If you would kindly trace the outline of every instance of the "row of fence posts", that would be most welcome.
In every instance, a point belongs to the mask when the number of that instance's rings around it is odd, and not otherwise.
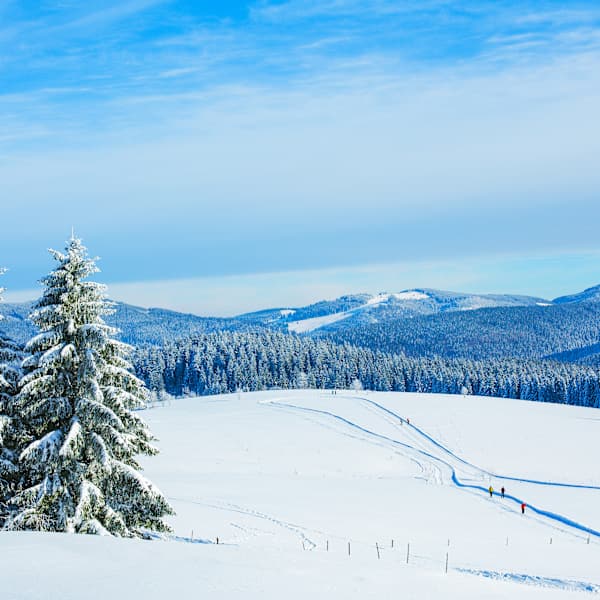
[[[407,556],[406,561],[408,565],[410,553],[410,543],[407,543]],[[381,546],[376,541],[376,547],[378,559],[380,558],[380,551]],[[349,541],[348,544],[348,555],[351,556],[351,546]],[[326,542],[326,551],[329,552],[329,539]],[[587,545],[591,544],[590,543],[590,537],[588,534],[586,541]],[[194,539],[194,533],[192,529],[191,534],[191,541],[195,540]],[[391,539],[391,548],[394,549],[394,539]],[[548,544],[553,545],[553,539],[551,536]],[[506,540],[506,546],[510,545],[509,544],[509,538],[507,535]],[[219,537],[216,537],[216,544],[219,545]],[[301,541],[304,550],[305,548],[304,540]],[[450,547],[450,538],[447,542],[448,547]]]
[[[378,560],[382,559],[381,558],[381,554],[382,546],[376,541],[375,547]],[[410,560],[410,543],[411,542],[407,543],[406,558],[406,564],[409,564]],[[447,551],[445,558],[445,573],[448,574],[449,556],[449,551]],[[349,540],[347,543],[347,550],[348,556],[351,556],[351,543]],[[326,540],[326,551],[329,552],[329,540]],[[586,542],[589,546],[590,542],[590,537],[588,534]],[[392,540],[390,546],[393,550],[394,546],[394,539],[390,539]],[[553,539],[551,536],[548,543],[551,545],[553,544]],[[509,537],[506,537],[506,546],[510,545],[509,544]],[[450,548],[450,540],[448,537],[447,543],[447,547]],[[304,539],[302,542],[303,549],[305,549]]]
[[[381,550],[382,548],[377,541],[375,545],[378,560],[382,559],[381,558],[380,548]],[[447,550],[445,558],[445,573],[448,574],[449,554]],[[407,544],[406,563],[408,566],[410,559],[410,542]],[[348,556],[351,556],[351,542],[348,540],[347,545]],[[326,540],[326,551],[329,552],[329,540]],[[302,546],[303,550],[306,550],[305,542],[302,538]],[[193,543],[194,537],[194,532],[192,529],[191,534],[191,540]],[[394,549],[394,539],[391,539],[391,548]],[[590,537],[588,534],[586,543],[590,545]],[[507,535],[506,540],[506,546],[509,546],[509,538]],[[554,540],[551,536],[549,542],[551,546]],[[216,537],[216,544],[219,545],[219,537]],[[448,537],[447,546],[450,547],[450,540]]]
[[[375,547],[378,560],[382,559],[381,558],[381,550],[383,549],[377,541]],[[407,543],[406,560],[406,564],[409,564],[410,560],[410,543]],[[445,573],[448,574],[449,552],[446,552],[445,563]],[[349,540],[347,543],[347,551],[349,558],[351,555],[351,543]],[[326,551],[329,552],[329,540],[326,540]],[[394,541],[392,538],[391,543],[391,548],[394,549]],[[305,549],[304,540],[302,540],[302,545],[304,551]],[[448,538],[448,548],[450,545],[450,541]]]
[[[408,565],[409,560],[410,550],[410,543],[407,543],[407,557],[406,561]],[[378,559],[380,558],[380,554],[379,549],[382,547],[376,541],[376,547]],[[348,555],[351,556],[351,549],[350,542],[348,542]],[[329,539],[326,542],[326,551],[329,552]],[[194,539],[193,529],[191,532],[191,541],[195,540]],[[548,544],[553,545],[553,539],[551,536]],[[586,542],[589,546],[590,542],[590,536],[588,536]],[[392,538],[391,543],[391,548],[394,549],[394,541]],[[509,544],[509,537],[506,538],[506,546],[510,545]],[[219,537],[216,537],[216,544],[219,545]],[[307,549],[305,547],[304,540],[302,540],[303,549]],[[448,548],[450,545],[450,541],[448,538]]]
[[[192,528],[191,532],[190,541],[193,542],[194,542],[194,531]],[[215,539],[216,541],[216,545],[219,545],[220,541],[218,535]]]

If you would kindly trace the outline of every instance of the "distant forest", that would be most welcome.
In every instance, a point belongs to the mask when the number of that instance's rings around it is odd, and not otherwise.
[[[278,319],[279,310],[226,319],[205,318],[159,309],[143,309],[116,302],[114,314],[107,317],[107,322],[121,330],[120,339],[135,346],[135,370],[157,394],[213,394],[243,389],[254,390],[308,386],[315,388],[345,388],[358,379],[366,389],[458,393],[464,388],[470,393],[599,407],[598,379],[600,370],[600,301],[585,301],[551,306],[520,306],[485,308],[414,316],[388,315],[384,321],[372,322],[348,319],[303,335],[285,333],[286,323]],[[22,344],[37,331],[27,317],[32,305],[27,304],[0,304],[0,332]],[[335,309],[346,309],[365,299],[345,297],[335,303]],[[310,307],[310,314],[329,309],[329,303],[319,303]]]
[[[567,353],[574,348],[590,347],[590,351],[599,351],[594,345],[600,341],[600,302],[583,303],[542,307],[536,306],[487,308],[476,310],[451,312],[378,323],[326,330],[316,333],[317,337],[326,337],[336,341],[391,353],[402,353],[413,357],[434,356],[480,360],[511,358],[531,358],[538,359],[564,352],[565,356],[555,358],[569,361],[570,357],[580,361],[587,353]]]
[[[350,388],[357,380],[366,389],[381,391],[400,391],[446,393],[461,393],[600,407],[600,383],[598,370],[590,367],[558,362],[511,359],[492,359],[484,361],[422,357],[417,358],[371,350],[350,345],[274,332],[230,332],[224,331],[192,336],[158,346],[141,348],[136,351],[134,363],[137,373],[157,395],[166,393],[178,396],[188,394],[201,395],[280,388]]]

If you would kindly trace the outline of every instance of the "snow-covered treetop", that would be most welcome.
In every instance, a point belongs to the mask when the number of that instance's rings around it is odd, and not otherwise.
[[[102,317],[113,313],[113,304],[106,299],[106,286],[95,282],[83,281],[89,276],[100,271],[94,262],[98,259],[88,257],[87,250],[79,238],[71,237],[64,252],[50,249],[50,253],[59,262],[58,267],[40,281],[46,288],[42,296],[34,305],[31,319],[39,328],[42,333],[59,330],[62,335],[70,336],[83,325],[92,323],[101,327],[105,335],[114,335],[117,331],[105,325]],[[34,350],[38,337],[30,341],[30,350]]]

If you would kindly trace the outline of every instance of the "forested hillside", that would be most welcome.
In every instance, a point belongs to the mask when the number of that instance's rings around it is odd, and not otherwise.
[[[376,323],[343,329],[321,330],[313,335],[325,336],[335,341],[392,353],[402,352],[409,356],[437,356],[478,360],[509,358],[537,359],[597,343],[600,339],[600,302],[586,302],[545,306],[499,307],[467,311],[451,312],[383,323]]]
[[[142,308],[115,301],[114,306],[115,312],[105,318],[108,324],[119,329],[119,339],[135,346],[141,346],[147,344],[160,344],[196,332],[202,332],[256,328],[256,325],[233,319],[205,317],[158,308]],[[24,342],[37,333],[37,329],[28,317],[32,309],[32,303],[0,303],[1,330],[9,337],[19,342]]]

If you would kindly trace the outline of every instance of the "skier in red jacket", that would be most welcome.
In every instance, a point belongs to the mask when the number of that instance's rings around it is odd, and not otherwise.
[[[526,504],[524,502],[522,503],[521,504],[521,508],[522,514],[526,514],[525,513]]]

